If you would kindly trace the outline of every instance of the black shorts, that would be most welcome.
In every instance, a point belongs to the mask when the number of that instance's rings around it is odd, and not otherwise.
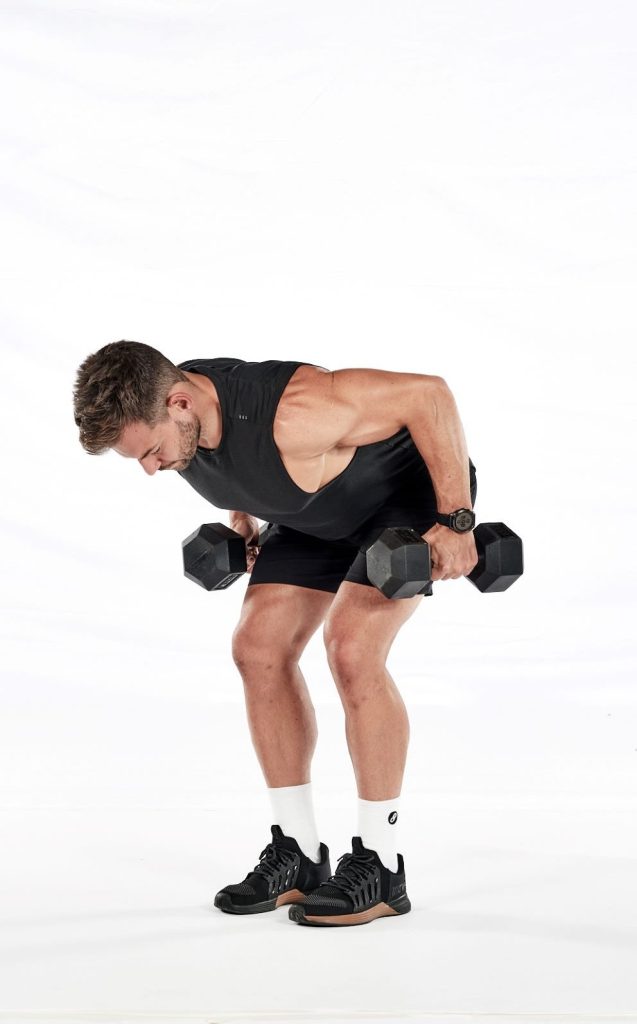
[[[303,533],[286,526],[279,524],[270,533],[266,542],[261,549],[249,578],[248,586],[264,583],[287,584],[335,593],[344,580],[372,587],[366,572],[366,556],[359,540],[327,540]],[[432,491],[430,504],[424,506],[423,517],[415,521],[413,508],[407,513],[403,522],[394,505],[385,525],[412,527],[422,534],[434,526],[435,496]],[[471,463],[470,476],[472,507],[475,503],[477,489],[475,467]],[[375,524],[382,523],[382,509],[373,515]],[[370,535],[380,532],[381,527],[376,525]]]

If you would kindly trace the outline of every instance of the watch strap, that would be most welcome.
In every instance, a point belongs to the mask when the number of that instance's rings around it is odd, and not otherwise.
[[[452,514],[446,514],[436,513],[435,520],[436,518],[436,523],[452,528]]]
[[[435,522],[445,526],[458,533],[469,532],[466,530],[458,529],[455,525],[456,518],[460,512],[465,516],[468,514],[472,517],[474,525],[470,528],[473,529],[475,525],[475,513],[470,509],[458,509],[449,514],[436,513]]]

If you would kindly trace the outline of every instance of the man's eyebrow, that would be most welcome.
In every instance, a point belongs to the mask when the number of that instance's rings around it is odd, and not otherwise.
[[[157,444],[153,444],[143,456],[139,457],[138,461],[142,461],[149,454],[153,451]]]

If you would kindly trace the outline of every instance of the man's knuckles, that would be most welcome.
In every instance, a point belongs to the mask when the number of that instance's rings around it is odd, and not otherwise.
[[[448,579],[458,579],[469,575],[477,563],[477,560],[465,564],[460,567],[452,563],[446,564],[445,563],[432,566],[432,581]]]

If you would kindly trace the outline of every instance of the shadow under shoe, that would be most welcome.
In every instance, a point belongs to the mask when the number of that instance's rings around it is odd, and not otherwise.
[[[261,853],[259,862],[241,883],[227,885],[217,893],[214,899],[214,906],[226,913],[237,914],[252,914],[270,911],[282,905],[302,901],[309,892],[331,876],[328,846],[320,844],[321,861],[317,864],[304,854],[293,837],[285,836],[279,825],[271,825],[272,840]]]
[[[406,892],[404,861],[401,854],[397,854],[398,872],[391,872],[381,862],[376,851],[365,848],[360,837],[352,837],[353,852],[345,854],[339,858],[336,873],[321,884],[301,902],[289,909],[289,918],[299,924],[322,926],[341,926],[365,924],[379,917],[403,915],[411,910],[411,904]]]

